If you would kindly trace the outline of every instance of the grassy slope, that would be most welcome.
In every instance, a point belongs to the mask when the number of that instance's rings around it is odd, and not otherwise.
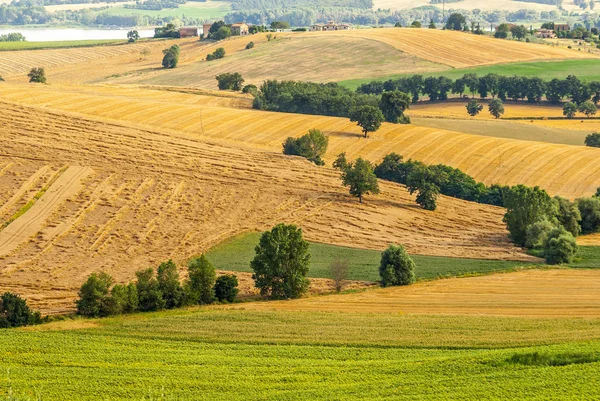
[[[375,281],[379,280],[378,268],[381,255],[379,251],[348,248],[316,243],[310,243],[311,262],[309,276],[316,278],[329,278],[329,264],[336,259],[344,259],[350,262],[349,279],[356,280]],[[418,279],[423,280],[474,273],[485,273],[510,270],[527,264],[523,262],[450,258],[414,255],[413,258],[417,266],[416,275]],[[254,249],[260,238],[260,233],[250,233],[233,239],[212,249],[207,255],[217,269],[244,272],[251,272],[250,263],[255,254]]]
[[[0,51],[34,50],[47,49],[74,48],[77,47],[91,47],[105,45],[123,44],[128,42],[124,40],[112,39],[108,39],[104,40],[88,40],[66,41],[36,42],[0,42]]]
[[[600,327],[598,320],[572,319],[525,319],[488,317],[418,316],[387,314],[257,312],[241,310],[210,309],[135,315],[100,321],[97,328],[58,332],[5,331],[0,338],[0,395],[56,400],[135,399],[284,400],[342,399],[346,400],[386,398],[403,399],[469,399],[550,398],[555,399],[598,398],[600,389],[596,384],[600,363],[575,364],[563,367],[525,366],[505,363],[511,356],[535,351],[552,355],[575,353],[592,356],[600,353]],[[85,326],[85,322],[63,322],[49,326]]]
[[[555,78],[563,79],[570,75],[575,75],[583,80],[600,80],[600,59],[591,59],[589,60],[572,60],[540,62],[511,63],[472,68],[448,70],[440,73],[423,74],[426,76],[446,76],[452,79],[460,78],[467,73],[475,73],[479,75],[485,75],[489,73],[496,73],[501,75],[510,76],[515,75],[532,77],[536,76],[549,80]],[[368,79],[356,79],[339,82],[343,85],[352,89],[356,89],[359,85],[372,81]],[[394,79],[407,75],[405,74],[396,74],[383,78],[376,78],[380,80]]]

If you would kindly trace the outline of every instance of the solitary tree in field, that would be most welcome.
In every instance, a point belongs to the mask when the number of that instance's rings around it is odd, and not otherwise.
[[[567,102],[563,107],[563,115],[567,117],[568,119],[572,119],[574,118],[576,114],[578,109],[576,104],[572,102]]]
[[[139,34],[140,33],[136,30],[132,30],[127,33],[127,38],[130,43],[136,42],[140,37]]]
[[[309,281],[306,277],[309,270],[310,254],[308,250],[309,244],[303,238],[301,229],[294,225],[279,224],[269,231],[263,233],[258,244],[255,249],[256,255],[251,264],[254,274],[255,286],[260,289],[261,295],[270,297],[272,299],[281,299],[298,298],[306,292],[309,286]]]
[[[499,119],[504,113],[504,107],[503,102],[499,99],[492,99],[489,104],[488,108],[490,113],[491,114],[497,119]]]
[[[383,121],[384,121],[384,117],[380,109],[374,106],[364,105],[350,110],[349,115],[351,122],[356,122],[358,126],[360,126],[364,135],[364,138],[367,138],[368,133],[377,131],[380,127]]]
[[[346,161],[344,153],[338,157],[334,166],[342,171],[341,177],[344,186],[349,187],[350,194],[359,198],[359,202],[362,204],[363,196],[367,194],[378,194],[379,190],[377,178],[374,173],[374,167],[369,161],[359,158],[353,163]]]
[[[333,261],[330,265],[330,271],[331,277],[334,282],[335,289],[338,293],[342,290],[345,283],[348,277],[349,266],[349,262],[346,260],[342,260],[338,259]]]
[[[179,61],[180,49],[178,45],[174,45],[167,49],[163,50],[164,58],[163,56],[162,64],[164,68],[172,69],[176,67]]]
[[[287,155],[295,155],[304,157],[318,165],[324,165],[324,162],[322,158],[325,154],[328,146],[329,139],[320,130],[314,129],[310,129],[309,133],[299,138],[288,137],[283,144],[283,153]]]
[[[245,81],[240,73],[234,72],[236,73],[225,73],[218,75],[215,77],[218,83],[218,88],[221,90],[231,90],[238,91],[242,90],[243,84]]]
[[[392,245],[382,253],[379,270],[382,286],[398,286],[409,285],[415,282],[415,273],[414,275],[415,264],[406,251],[403,246],[394,246]]]
[[[579,105],[578,110],[589,118],[591,116],[596,114],[597,112],[597,108],[595,104],[591,101],[585,101]]]
[[[36,68],[32,68],[28,74],[29,80],[29,82],[38,83],[46,83],[46,79],[45,72],[44,68],[40,67]]]
[[[476,99],[471,99],[466,106],[467,111],[469,115],[473,116],[473,117],[479,114],[483,109],[483,105],[479,103]]]
[[[589,134],[585,139],[585,145],[589,147],[593,147],[600,148],[600,133],[592,133],[594,134]]]

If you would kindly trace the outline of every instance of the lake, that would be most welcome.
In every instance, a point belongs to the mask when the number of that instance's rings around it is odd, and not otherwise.
[[[127,32],[131,29],[77,29],[73,28],[53,29],[42,28],[40,29],[21,29],[17,27],[9,29],[0,28],[0,35],[15,32],[23,34],[28,42],[62,41],[83,40],[121,39],[127,39]],[[153,37],[154,33],[154,29],[138,29],[140,37],[144,38],[149,37]]]

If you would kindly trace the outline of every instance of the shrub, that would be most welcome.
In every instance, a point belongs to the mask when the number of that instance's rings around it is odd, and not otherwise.
[[[379,269],[379,273],[381,278],[381,282],[384,287],[391,286],[396,286],[409,285],[415,282],[415,275],[414,273],[415,265],[413,261],[406,251],[403,246],[394,246],[392,245],[382,253]]]
[[[171,69],[176,67],[179,61],[180,49],[178,45],[174,45],[167,49],[163,50],[164,56],[162,62],[163,67]]]
[[[137,30],[132,30],[127,33],[127,38],[130,43],[136,42],[140,38],[139,33]]]
[[[226,52],[224,48],[218,48],[211,54],[207,55],[207,61],[210,61],[220,59],[225,57]]]
[[[248,50],[253,48],[254,46],[254,42],[252,41],[248,43],[245,48],[246,49]]]
[[[548,236],[544,244],[544,256],[548,264],[557,264],[570,263],[575,256],[578,250],[575,238],[573,235],[562,228],[555,228]]]
[[[45,72],[44,68],[40,67],[38,68],[32,68],[28,74],[29,80],[29,82],[36,83],[46,83],[46,79]]]
[[[589,147],[593,147],[600,148],[600,133],[593,133],[588,135],[585,139],[585,145]]]
[[[242,87],[245,80],[243,78],[240,73],[226,73],[218,75],[215,77],[218,82],[218,88],[221,90],[231,90],[238,91],[242,90]]]
[[[243,93],[248,93],[254,96],[256,96],[258,93],[258,87],[257,89],[256,85],[250,84],[245,86],[244,86],[242,90]]]
[[[154,271],[151,267],[147,269],[136,272],[136,279],[137,277],[136,285],[139,303],[139,310],[143,312],[160,310],[165,308],[166,303],[160,290],[158,282],[154,276]]]
[[[576,203],[581,215],[581,230],[583,234],[588,234],[598,232],[600,229],[600,197],[593,197],[591,198],[586,198],[578,199]]]
[[[232,36],[232,32],[230,27],[226,26],[221,26],[218,30],[212,37],[213,39],[218,40],[223,40],[228,38]]]
[[[338,293],[342,290],[345,283],[348,277],[349,267],[349,262],[346,260],[335,260],[330,264],[329,268],[332,280],[333,280],[335,289]]]
[[[109,295],[109,290],[113,282],[112,277],[106,273],[102,272],[103,273],[94,273],[90,275],[79,291],[79,298],[76,302],[77,314],[88,317],[104,317],[110,315],[113,309],[111,305],[111,301]]]
[[[20,327],[23,326],[39,324],[41,323],[41,314],[37,311],[32,311],[27,305],[26,301],[16,294],[6,292],[0,296],[0,328]]]
[[[204,255],[203,255],[198,258],[191,261],[188,265],[188,280],[186,284],[186,292],[189,304],[210,304],[214,302],[214,287],[216,279],[216,273],[214,267]]]
[[[543,246],[549,235],[556,227],[555,225],[550,222],[545,218],[542,219],[528,226],[526,230],[526,238],[525,247],[532,249],[541,249]]]
[[[185,295],[184,291],[180,283],[178,271],[175,263],[171,260],[160,264],[157,270],[157,274],[158,288],[165,302],[165,306],[167,309],[171,309],[179,307],[184,303]]]
[[[256,255],[251,264],[254,274],[255,286],[260,289],[261,295],[268,296],[272,299],[281,299],[298,298],[306,292],[310,284],[306,276],[309,269],[310,254],[308,250],[309,244],[303,239],[302,230],[294,225],[279,224],[270,231],[264,232],[261,237],[259,243],[255,249]]]
[[[283,153],[287,155],[295,155],[304,157],[318,165],[324,165],[322,158],[326,154],[329,139],[320,131],[316,129],[311,129],[308,134],[296,139],[292,137],[287,138],[283,145]]]
[[[239,292],[238,285],[238,278],[234,275],[222,275],[217,278],[215,283],[214,290],[215,295],[216,299],[220,302],[224,302],[226,301],[230,303],[234,302]]]

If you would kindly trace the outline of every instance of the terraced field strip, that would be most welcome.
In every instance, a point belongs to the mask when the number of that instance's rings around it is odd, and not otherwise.
[[[417,284],[407,287],[397,287],[344,295],[301,299],[290,301],[244,304],[245,309],[256,310],[317,311],[408,314],[453,315],[482,315],[536,317],[567,317],[600,318],[600,270],[531,270],[520,272],[470,278],[450,279]]]
[[[541,186],[553,195],[575,198],[594,194],[600,185],[600,149],[585,147],[481,136],[427,127],[384,124],[380,130],[365,140],[361,137],[359,128],[347,119],[340,118],[213,107],[187,103],[194,95],[179,94],[180,102],[172,102],[172,93],[138,89],[134,98],[132,88],[106,87],[100,88],[97,95],[91,94],[89,88],[67,87],[27,87],[28,96],[23,96],[24,88],[19,85],[6,85],[3,93],[4,99],[62,110],[134,125],[140,128],[158,128],[226,144],[280,152],[281,145],[288,136],[299,136],[314,128],[324,131],[330,138],[329,150],[325,158],[330,163],[340,152],[347,152],[349,157],[363,157],[378,163],[386,154],[393,152],[428,163],[443,163],[460,169],[487,184],[493,184]]]
[[[19,217],[1,231],[0,232],[0,256],[7,255],[38,232],[42,227],[47,219],[53,212],[58,205],[77,193],[81,188],[81,181],[91,174],[91,169],[86,167],[77,167],[71,166],[65,171],[33,206],[24,214]]]
[[[0,216],[1,216],[27,193],[41,177],[44,174],[50,169],[50,166],[43,166],[25,182],[22,185],[12,196],[12,197],[3,204],[0,208]]]

